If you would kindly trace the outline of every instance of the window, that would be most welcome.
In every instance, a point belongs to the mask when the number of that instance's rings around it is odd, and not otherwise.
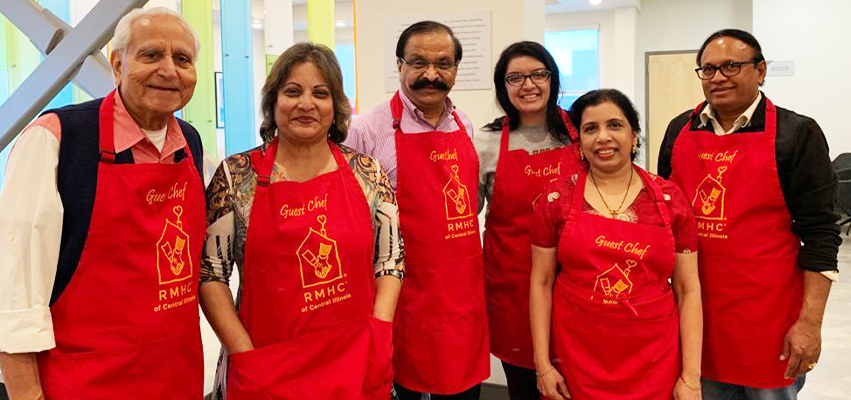
[[[352,44],[335,44],[335,54],[340,65],[343,79],[344,92],[348,98],[351,105],[353,114],[358,113],[355,108],[356,100],[355,52],[355,46]]]
[[[559,105],[567,110],[577,98],[588,91],[599,88],[599,32],[597,28],[587,29],[547,32],[545,34],[545,47],[553,56],[559,68],[561,85]]]

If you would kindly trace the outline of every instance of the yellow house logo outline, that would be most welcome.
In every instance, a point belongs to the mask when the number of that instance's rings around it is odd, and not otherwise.
[[[596,277],[593,292],[600,293],[609,298],[618,298],[625,292],[630,295],[634,285],[628,277],[631,269],[637,265],[637,262],[633,260],[626,260],[627,268],[623,269],[616,263],[610,268]]]
[[[727,166],[720,166],[717,171],[718,173],[715,178],[709,174],[703,179],[696,189],[692,203],[692,207],[696,218],[711,220],[725,220],[725,202],[726,188],[721,182],[723,173],[727,170]]]
[[[447,220],[453,220],[467,218],[472,216],[472,208],[468,190],[466,186],[460,181],[458,164],[450,166],[451,172],[449,180],[443,188],[444,201]]]
[[[320,230],[310,228],[307,234],[296,251],[303,288],[326,284],[342,278],[343,274],[336,241],[328,236],[325,227],[328,218],[324,215],[320,215],[316,217],[320,225]],[[312,271],[313,275],[321,280],[317,282],[308,283],[310,275],[305,276],[305,270]],[[318,247],[308,248],[308,243],[314,235],[319,241]]]
[[[156,249],[157,255],[156,259],[159,283],[162,285],[182,281],[191,278],[193,274],[193,270],[192,257],[189,244],[190,237],[183,229],[181,218],[183,211],[182,206],[175,206],[172,210],[176,217],[175,223],[166,218],[162,233],[160,238],[156,245]]]

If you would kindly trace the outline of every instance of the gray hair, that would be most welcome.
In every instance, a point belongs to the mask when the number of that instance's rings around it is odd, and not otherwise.
[[[116,27],[113,40],[113,50],[118,52],[123,56],[131,41],[131,29],[134,23],[138,20],[145,17],[150,18],[157,16],[167,15],[176,18],[180,24],[191,34],[195,48],[195,52],[192,58],[197,59],[200,49],[200,40],[196,31],[181,14],[164,7],[156,7],[148,9],[136,8],[121,18]]]

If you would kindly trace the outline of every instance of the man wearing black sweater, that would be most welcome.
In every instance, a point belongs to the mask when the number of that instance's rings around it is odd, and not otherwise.
[[[704,43],[697,57],[697,71],[707,101],[671,120],[660,151],[658,173],[680,185],[692,203],[699,229],[699,264],[704,303],[704,339],[702,392],[705,399],[796,399],[807,372],[816,367],[821,349],[821,325],[831,282],[837,278],[837,249],[841,242],[834,207],[837,195],[837,179],[831,167],[827,142],[815,120],[775,106],[759,89],[766,77],[766,63],[757,40],[747,32],[729,29],[713,33]]]

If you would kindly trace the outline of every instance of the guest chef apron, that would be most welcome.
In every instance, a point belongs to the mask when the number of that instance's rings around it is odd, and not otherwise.
[[[500,359],[510,364],[534,370],[533,354],[529,312],[529,294],[531,267],[531,229],[534,213],[533,204],[544,188],[549,182],[571,173],[579,167],[578,134],[562,109],[561,114],[572,143],[561,148],[530,154],[524,149],[509,150],[509,122],[507,116],[503,121],[499,155],[495,175],[493,193],[485,225],[484,250],[486,294],[492,353]]]
[[[655,177],[634,166],[664,222],[664,227],[616,220],[582,211],[587,171],[583,169],[577,180],[571,201],[562,201],[563,211],[567,216],[558,245],[559,270],[553,296],[553,346],[559,366],[574,400],[649,400],[672,399],[672,392],[681,370],[681,361],[677,307],[669,281],[675,266],[675,248],[668,208]]]
[[[115,164],[113,112],[116,92],[112,91],[101,103],[99,115],[99,159],[96,194],[87,238],[75,273],[67,288],[51,308],[56,345],[54,349],[38,354],[39,373],[46,400],[141,399],[166,398],[177,400],[202,400],[204,372],[198,309],[199,264],[205,232],[205,200],[203,186],[188,146],[184,148],[187,157],[177,164]]]
[[[704,316],[704,336],[702,375],[708,379],[751,387],[772,388],[790,386],[794,381],[783,378],[789,361],[779,361],[785,335],[797,319],[802,305],[803,287],[803,271],[796,265],[801,240],[791,231],[792,221],[784,199],[778,176],[775,148],[777,115],[774,104],[766,98],[765,127],[764,132],[743,132],[718,136],[712,132],[691,130],[691,122],[687,123],[676,140],[673,151],[671,180],[679,185],[692,204],[697,223],[699,242],[699,260]],[[702,104],[693,111],[691,121],[701,112]]]
[[[393,364],[397,382],[404,387],[415,391],[439,394],[453,394],[462,392],[486,379],[489,375],[489,346],[485,305],[482,251],[478,226],[477,205],[478,158],[469,136],[457,114],[452,112],[459,129],[453,132],[433,132],[406,134],[401,131],[402,104],[398,92],[390,102],[394,122],[398,169],[396,192],[400,213],[400,229],[405,242],[406,279],[401,292],[394,324],[394,345]]]
[[[391,324],[372,317],[375,292],[373,268],[373,234],[372,219],[362,190],[337,145],[328,142],[339,169],[304,182],[270,182],[278,144],[277,138],[267,148],[264,155],[260,151],[252,152],[252,165],[258,176],[246,242],[242,294],[239,316],[256,350],[229,355],[227,400],[327,400],[346,399],[387,400],[392,383],[391,357],[392,333]]]

